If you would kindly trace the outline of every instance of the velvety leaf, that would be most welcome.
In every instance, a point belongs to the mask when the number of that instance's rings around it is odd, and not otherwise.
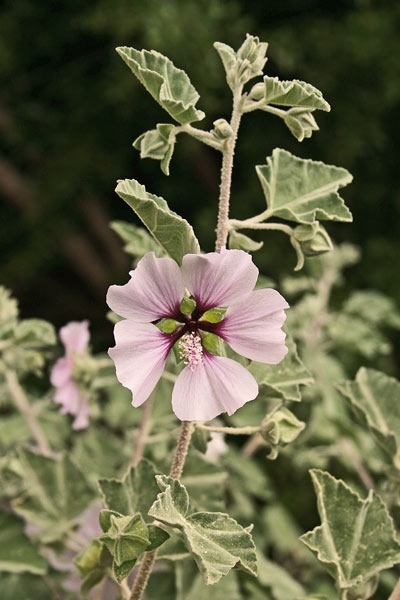
[[[175,126],[170,124],[158,124],[156,129],[147,131],[136,139],[133,144],[134,148],[140,151],[140,158],[151,158],[160,161],[161,170],[167,175],[169,175],[169,165],[174,149],[176,138]]]
[[[231,571],[216,584],[211,587],[205,586],[196,566],[193,560],[190,558],[176,564],[175,570],[177,594],[173,600],[241,600],[242,596],[241,597],[236,571]]]
[[[39,575],[43,575],[47,569],[47,563],[37,549],[24,532],[25,525],[23,521],[11,513],[0,511],[0,572],[18,573],[27,572]]]
[[[160,245],[167,253],[179,263],[181,262],[183,256],[188,253],[199,253],[200,249],[199,244],[189,223],[174,212],[170,210],[165,200],[162,198],[147,192],[144,186],[140,185],[136,180],[121,180],[116,187],[116,193],[127,202]]]
[[[117,516],[111,513],[110,520],[110,527],[99,539],[105,544],[113,557],[115,562],[119,567],[128,561],[135,561],[146,549],[150,544],[147,527],[140,513],[137,513],[131,516]]]
[[[177,121],[182,124],[202,120],[206,114],[194,108],[200,96],[191,83],[188,76],[183,70],[176,68],[172,62],[166,57],[154,50],[150,51],[145,50],[139,51],[133,48],[125,47],[118,47],[117,52],[135,75],[157,102]]]
[[[377,291],[373,290],[364,290],[353,292],[347,299],[343,306],[343,311],[351,315],[354,315],[375,325],[386,325],[397,329],[400,328],[400,313],[396,307],[395,303],[392,299]]]
[[[112,511],[116,511],[123,515],[132,515],[139,511],[147,521],[147,512],[155,499],[159,491],[155,478],[156,471],[152,463],[145,459],[141,459],[135,467],[131,467],[127,474],[122,480],[112,479],[99,479],[99,485],[104,501],[106,507]]]
[[[101,564],[101,558],[104,551],[108,553],[108,551],[98,539],[96,539],[91,542],[89,546],[85,549],[75,558],[74,563],[78,569],[82,580],[80,591],[85,598],[91,589],[101,581],[106,574],[105,565]],[[110,561],[109,567],[111,565],[112,561],[111,555],[108,554]]]
[[[25,345],[29,345],[35,347],[44,345],[49,346],[56,344],[56,334],[53,325],[46,321],[39,319],[25,319],[18,324],[15,330],[15,336],[16,342]]]
[[[62,598],[67,600],[68,597],[59,585],[58,574],[53,573],[47,577],[43,577],[43,575],[35,575],[27,573],[15,574],[17,573],[1,573],[1,600],[44,600],[56,598]]]
[[[345,348],[371,359],[381,354],[388,354],[391,349],[391,345],[382,333],[374,326],[369,323],[364,319],[360,319],[358,316],[346,314],[342,312],[335,315],[327,324],[327,335],[334,343],[339,348]]]
[[[19,453],[26,492],[26,496],[15,501],[13,506],[16,511],[24,516],[28,521],[42,528],[43,539],[50,541],[59,538],[71,527],[71,523],[89,506],[94,497],[92,490],[83,474],[66,454],[62,455],[57,459],[48,458],[33,452],[26,448],[20,448]]]
[[[191,451],[186,458],[184,473],[181,479],[182,484],[186,487],[190,497],[191,509],[196,510],[221,510],[224,506],[224,484],[226,483],[227,475],[225,471],[215,464],[211,463],[205,459],[199,454]]]
[[[301,401],[300,389],[299,385],[309,385],[313,383],[313,378],[300,359],[297,352],[296,346],[292,339],[287,337],[286,341],[289,351],[283,360],[277,365],[268,365],[252,361],[248,370],[253,374],[260,386],[260,394],[279,396],[288,401]]]
[[[124,247],[124,251],[136,258],[140,258],[148,252],[153,251],[157,257],[162,256],[162,249],[160,246],[148,232],[143,228],[127,222],[121,221],[114,221],[110,223],[111,228],[120,236],[125,244]]]
[[[189,506],[189,497],[185,488],[179,481],[165,476],[157,476],[158,485],[162,491],[150,509],[149,514],[167,525],[180,529],[185,543],[192,554],[201,573],[205,584],[215,584],[235,566],[239,567],[252,575],[257,575],[257,565],[254,545],[250,533],[237,523],[234,519],[223,513],[201,512],[186,516]]]
[[[330,112],[330,105],[325,101],[321,92],[316,88],[310,84],[299,80],[285,81],[281,81],[276,77],[264,76],[264,94],[263,99],[266,105],[270,104],[291,107],[300,107],[310,109],[317,109]]]
[[[236,231],[232,230],[229,235],[229,249],[239,249],[243,250],[247,252],[253,252],[258,250],[262,248],[264,243],[262,242],[257,242],[253,240],[249,237],[243,234]]]
[[[380,571],[391,567],[400,561],[400,545],[396,539],[392,520],[381,498],[371,490],[367,498],[363,500],[342,481],[334,478],[327,472],[312,469],[311,474],[318,501],[318,509],[322,524],[300,538],[316,555],[318,559],[335,579],[340,589],[352,587],[369,579]]]
[[[278,148],[273,151],[272,157],[267,157],[267,165],[257,166],[256,170],[267,201],[268,211],[273,216],[301,223],[311,223],[316,220],[352,221],[352,215],[338,193],[338,189],[352,182],[352,175],[345,169],[329,165],[309,159],[301,159],[284,150]]]
[[[400,382],[394,378],[373,369],[360,368],[354,381],[348,381],[338,384],[337,388],[350,403],[355,413],[362,423],[369,428],[380,445],[394,460],[399,461],[400,439]]]
[[[277,564],[266,559],[262,554],[258,553],[257,557],[259,565],[259,575],[258,580],[261,585],[271,591],[275,600],[296,600],[301,596],[305,594],[305,590],[303,588],[288,572]]]

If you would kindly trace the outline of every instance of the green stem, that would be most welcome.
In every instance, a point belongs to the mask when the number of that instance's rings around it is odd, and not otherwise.
[[[173,462],[170,471],[170,476],[176,479],[180,479],[188,451],[191,437],[194,429],[194,422],[188,421],[183,421],[182,424]],[[150,552],[145,553],[131,591],[130,600],[141,600],[155,561],[157,553],[157,549]]]
[[[213,432],[222,433],[229,435],[251,435],[260,431],[260,426],[247,426],[238,428],[234,427],[226,427],[210,426],[204,425],[200,423],[196,423],[196,428],[205,431]]]
[[[293,234],[293,228],[287,225],[279,223],[260,223],[252,219],[245,220],[243,221],[231,219],[229,222],[230,228],[237,230],[243,229],[262,230],[278,230],[283,232],[290,236]],[[262,216],[259,215],[253,219],[257,219]]]
[[[12,370],[6,370],[5,375],[8,388],[13,399],[19,411],[24,418],[41,453],[45,456],[51,456],[52,453],[46,438],[41,429],[36,419],[36,417],[28,400],[19,382],[16,372]]]
[[[188,124],[184,124],[186,125],[179,126],[175,128],[175,133],[184,132],[193,137],[199,141],[219,151],[223,152],[223,147],[222,143],[215,139],[210,132],[201,130],[194,127]]]
[[[146,441],[146,437],[148,432],[149,426],[149,421],[151,413],[153,397],[154,394],[151,394],[149,398],[145,402],[143,406],[142,411],[141,419],[139,428],[135,442],[135,447],[131,462],[133,466],[137,464],[142,457]]]
[[[234,94],[232,115],[230,123],[233,132],[230,138],[226,141],[223,153],[223,159],[222,164],[218,216],[217,227],[216,252],[219,252],[226,245],[229,228],[229,209],[233,162],[235,149],[239,126],[242,114],[242,87],[239,87]]]

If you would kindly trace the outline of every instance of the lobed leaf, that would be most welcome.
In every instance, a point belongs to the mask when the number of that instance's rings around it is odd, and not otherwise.
[[[188,222],[177,214],[169,209],[166,201],[162,198],[147,192],[144,186],[139,184],[136,180],[120,180],[115,191],[134,211],[155,239],[166,252],[175,260],[180,264],[183,256],[188,253],[200,253],[200,247],[192,228]]]
[[[313,379],[311,374],[306,368],[298,355],[295,342],[289,336],[286,341],[289,351],[283,360],[277,365],[269,365],[252,361],[249,367],[249,371],[253,374],[260,386],[260,394],[277,395],[288,401],[301,401],[300,385],[309,385],[313,383]]]
[[[111,228],[120,236],[124,243],[124,251],[136,258],[140,258],[148,252],[153,251],[157,257],[162,255],[162,250],[160,246],[150,234],[142,227],[123,221],[114,221],[110,223]]]
[[[239,567],[252,575],[257,575],[257,562],[254,543],[249,532],[237,523],[234,519],[223,513],[199,512],[186,517],[189,506],[189,497],[185,487],[178,480],[165,476],[156,476],[158,484],[162,491],[150,509],[149,515],[167,525],[181,530],[185,544],[193,556],[203,577],[205,585],[215,584],[235,566]]]
[[[278,77],[264,76],[264,95],[263,99],[266,105],[271,104],[292,107],[300,107],[310,109],[317,109],[329,112],[331,108],[328,102],[325,101],[321,92],[311,84],[298,80],[284,81],[280,81]]]
[[[5,511],[0,511],[0,572],[21,573],[25,572],[40,575],[46,574],[47,568],[47,563],[38,550],[30,540],[24,533],[25,525],[23,521],[13,514]]]
[[[373,369],[360,368],[354,381],[346,381],[338,384],[337,388],[350,403],[355,413],[361,422],[369,428],[380,445],[393,459],[399,461],[400,439],[400,382],[394,378]]]
[[[117,52],[135,75],[157,102],[179,123],[184,124],[201,120],[206,116],[203,112],[194,108],[200,96],[191,83],[186,73],[182,70],[175,67],[171,60],[154,50],[150,51],[145,50],[139,51],[133,48],[125,47],[118,47]]]
[[[318,509],[321,519],[321,525],[301,537],[304,544],[315,553],[318,559],[335,579],[340,589],[350,588],[371,578],[380,571],[391,567],[400,561],[400,545],[395,536],[393,522],[383,501],[371,490],[367,498],[363,500],[341,480],[337,480],[328,473],[318,470],[310,470],[318,501]]]
[[[338,189],[352,182],[352,176],[346,169],[337,167],[308,159],[301,159],[284,150],[278,148],[273,151],[272,157],[267,157],[267,165],[257,166],[256,170],[265,195],[269,212],[274,216],[304,224],[311,223],[317,220],[352,221],[351,213],[338,193]]]

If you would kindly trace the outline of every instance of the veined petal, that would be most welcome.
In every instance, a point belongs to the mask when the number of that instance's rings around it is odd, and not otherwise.
[[[132,404],[136,407],[142,404],[150,395],[161,376],[168,353],[173,343],[173,339],[160,331],[157,327],[148,323],[138,323],[128,320],[118,322],[115,326],[114,333],[116,343],[115,347],[109,349],[108,353],[116,365],[116,373],[118,381],[132,392]]]
[[[180,268],[172,258],[156,258],[153,252],[148,252],[139,262],[135,270],[130,272],[131,278],[129,282],[122,286],[114,285],[109,288],[106,301],[109,307],[118,315],[137,322],[146,323],[165,317],[173,317],[179,310],[179,306],[184,294],[184,286]]]
[[[89,341],[89,336],[88,321],[84,321],[80,322],[70,322],[59,330],[60,337],[66,348],[67,354],[71,354],[73,350],[78,354],[82,354],[87,348]]]
[[[250,359],[269,364],[278,364],[288,352],[284,342],[286,335],[281,328],[286,318],[284,311],[289,306],[285,299],[274,289],[262,289],[253,292],[240,302],[234,304],[229,307],[222,322],[218,324],[217,332],[236,352]]]
[[[50,378],[51,384],[56,387],[63,386],[71,378],[72,372],[73,367],[72,358],[68,356],[64,356],[56,361],[51,371]]]
[[[235,361],[227,358],[212,355],[205,351],[203,358],[203,363],[192,370],[188,367],[184,368],[175,383],[172,396],[172,406],[177,417],[184,422],[193,420],[208,421],[225,412],[230,415],[247,402],[254,399],[258,393],[258,384],[252,375],[241,365]]]
[[[182,271],[185,285],[193,295],[199,308],[203,310],[219,306],[226,306],[239,300],[252,291],[256,283],[258,275],[258,270],[249,254],[241,250],[228,250],[224,249],[219,253],[212,252],[204,255],[198,254],[188,254],[183,257],[182,266]]]

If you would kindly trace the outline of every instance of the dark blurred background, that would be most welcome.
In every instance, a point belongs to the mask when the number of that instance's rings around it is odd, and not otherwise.
[[[247,31],[270,43],[266,72],[284,79],[299,78],[319,87],[332,106],[332,112],[315,114],[320,128],[311,139],[298,143],[278,118],[261,112],[248,115],[243,121],[236,158],[232,200],[232,217],[248,217],[263,209],[264,199],[254,170],[277,145],[305,158],[309,157],[347,168],[354,176],[354,183],[342,192],[355,217],[352,225],[328,224],[328,229],[335,241],[348,240],[362,246],[363,260],[348,273],[347,288],[377,288],[400,301],[399,271],[400,223],[398,216],[400,195],[398,154],[400,86],[400,3],[396,0],[267,0],[146,0],[71,0],[65,1],[3,0],[0,12],[0,229],[1,249],[0,282],[11,288],[20,302],[23,317],[44,317],[59,326],[72,319],[90,318],[95,346],[109,342],[110,328],[105,319],[105,291],[110,283],[125,282],[130,261],[123,253],[119,239],[108,227],[108,221],[116,219],[137,222],[129,207],[112,192],[118,178],[137,178],[150,191],[166,198],[171,208],[192,222],[205,252],[213,249],[219,179],[220,157],[216,152],[183,135],[179,137],[168,178],[162,174],[156,161],[140,159],[131,142],[142,132],[170,120],[130,72],[113,49],[119,45],[159,50],[187,72],[201,96],[197,106],[208,114],[200,127],[209,128],[217,117],[229,118],[231,99],[220,61],[212,45],[216,39],[238,48]],[[264,273],[276,279],[291,272],[296,259],[285,235],[273,232],[255,258]]]

